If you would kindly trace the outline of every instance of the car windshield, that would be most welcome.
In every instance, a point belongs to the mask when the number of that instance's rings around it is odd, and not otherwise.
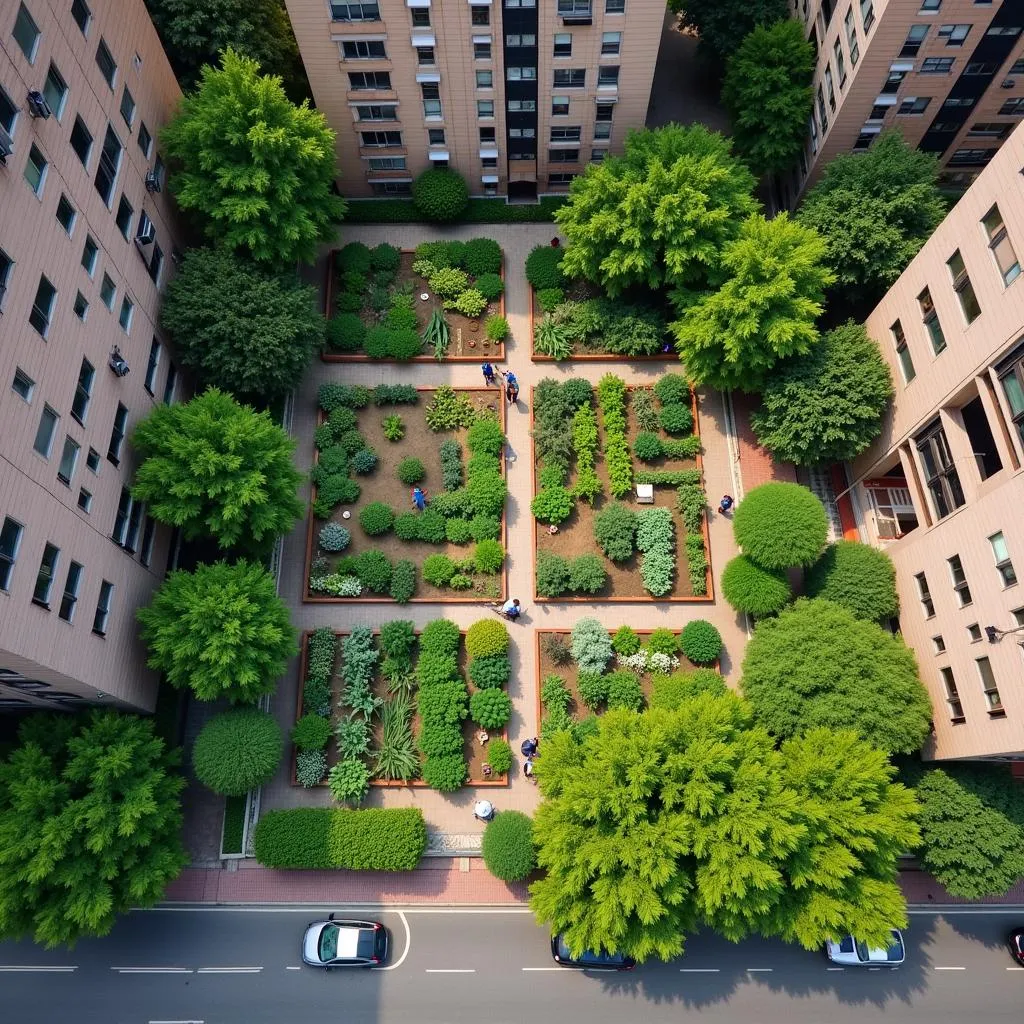
[[[558,942],[558,952],[560,959],[588,965],[601,966],[621,966],[624,960],[622,953],[610,954],[603,950],[599,951],[586,950],[578,957],[573,956],[564,938],[559,935]]]
[[[321,961],[326,962],[334,959],[337,955],[339,928],[334,925],[325,925],[320,934],[318,953]]]
[[[356,949],[356,956],[360,958],[371,959],[375,954],[374,950],[376,933],[370,929],[360,929]]]
[[[891,944],[885,949],[867,947],[865,943],[858,941],[856,945],[857,956],[861,962],[887,962],[900,961],[904,954],[902,943],[894,933]]]

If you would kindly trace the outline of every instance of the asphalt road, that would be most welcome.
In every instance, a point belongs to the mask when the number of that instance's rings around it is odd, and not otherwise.
[[[165,909],[131,913],[105,939],[82,941],[72,950],[44,951],[28,943],[0,943],[0,1022],[15,1024],[353,1024],[543,1024],[620,1024],[700,1021],[727,1024],[865,1024],[876,1021],[939,1024],[992,1024],[1024,1020],[1024,968],[1015,968],[1002,942],[1008,930],[1024,922],[1024,911],[921,912],[912,914],[907,963],[898,970],[835,969],[821,956],[771,941],[751,940],[735,946],[708,934],[690,938],[685,958],[669,964],[647,964],[625,974],[574,972],[553,965],[547,935],[526,912],[482,908],[364,911],[385,921],[393,936],[387,969],[322,971],[301,966],[299,944],[304,925],[332,908],[327,908]]]

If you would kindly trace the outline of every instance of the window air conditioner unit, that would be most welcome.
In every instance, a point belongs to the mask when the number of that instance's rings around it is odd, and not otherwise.
[[[1016,85],[1016,80],[1013,78],[1006,78],[1001,83],[1001,88],[1006,89],[1013,89]]]
[[[119,377],[124,377],[130,372],[130,368],[116,345],[112,351],[109,358],[108,363],[115,375]]]
[[[48,119],[51,115],[51,108],[41,92],[33,90],[28,92],[27,101],[30,115],[33,119],[38,118]]]
[[[154,224],[147,220],[139,226],[135,239],[136,243],[143,245],[151,244],[155,239],[156,233]]]
[[[6,157],[13,153],[13,141],[6,129],[0,126],[0,165],[6,165]]]
[[[161,192],[161,184],[159,175],[153,170],[147,170],[145,177],[145,187],[148,192],[153,193],[157,193]]]

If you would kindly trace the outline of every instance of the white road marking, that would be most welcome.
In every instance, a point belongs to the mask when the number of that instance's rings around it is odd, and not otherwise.
[[[703,968],[683,968],[678,970],[681,973],[719,973],[721,969]]]
[[[825,969],[830,972],[841,972],[846,969],[842,967],[829,967]]]
[[[205,1024],[204,1020],[150,1020],[147,1024]]]
[[[256,966],[254,967],[202,967],[197,970],[197,974],[249,974],[262,972],[263,966]]]
[[[1012,967],[1006,967],[1005,970],[1010,971],[1024,971],[1024,967],[1010,966]]]
[[[425,973],[452,974],[463,974],[476,973],[475,969],[425,969]]]
[[[405,930],[406,938],[406,943],[404,951],[397,961],[389,965],[372,969],[383,971],[388,971],[397,969],[405,960],[408,955],[411,948],[411,932],[408,921],[403,911],[397,911]]]
[[[301,970],[301,966],[288,966],[287,965],[286,970],[293,971],[299,971]]]
[[[770,973],[775,969],[769,968],[747,968],[747,973]]]
[[[194,973],[192,969],[181,967],[111,967],[110,969],[118,973],[127,974],[145,974],[149,973],[160,974],[189,974]]]
[[[933,969],[937,971],[965,971],[967,967],[961,966],[935,966]]]
[[[78,966],[59,966],[27,965],[5,965],[0,967],[0,972],[72,972],[77,970]]]

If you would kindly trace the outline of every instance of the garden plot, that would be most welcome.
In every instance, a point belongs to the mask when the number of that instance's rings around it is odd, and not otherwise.
[[[355,241],[332,253],[328,265],[325,361],[391,360],[396,361],[502,361],[508,328],[504,315],[503,255],[499,244],[481,237],[467,242],[425,242],[413,250],[400,250],[384,243],[372,249]]]
[[[652,387],[628,388],[619,378],[607,373],[595,390],[586,380],[542,380],[533,393],[534,493],[531,509],[535,519],[536,593],[537,601],[711,601],[706,516],[695,402],[684,377],[667,373]],[[654,503],[640,505],[635,498],[637,484],[650,484]]]
[[[428,786],[448,793],[467,785],[505,785],[511,764],[511,752],[503,731],[511,713],[511,701],[504,688],[510,676],[509,637],[505,624],[493,617],[473,624],[464,634],[449,620],[434,620],[417,633],[411,621],[389,621],[377,631],[359,627],[346,634],[323,628],[305,635],[301,663],[302,682],[292,737],[294,752],[293,783],[307,788],[327,784],[337,801],[354,805],[365,798],[371,786]]]
[[[307,601],[475,601],[505,597],[504,508],[507,490],[504,474],[503,403],[498,389],[415,388],[404,385],[380,385],[375,390],[356,385],[324,384],[319,391],[321,422],[316,431],[317,457],[312,470],[312,506],[307,539]],[[426,494],[426,509],[415,511],[411,495],[415,486]]]

